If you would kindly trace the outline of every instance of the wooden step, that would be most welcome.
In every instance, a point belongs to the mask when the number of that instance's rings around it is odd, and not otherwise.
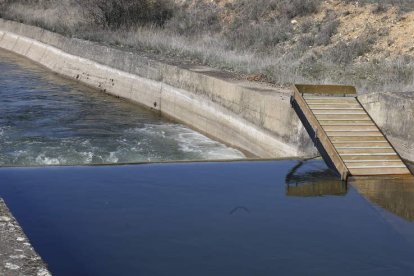
[[[388,148],[336,148],[337,151],[341,156],[345,154],[368,154],[366,155],[373,154],[391,154],[389,153],[395,154],[395,151],[390,147]]]
[[[322,109],[318,110],[312,110],[312,112],[316,115],[320,115],[324,114],[331,115],[346,115],[350,114],[355,115],[366,115],[366,112],[362,109],[357,109],[359,110],[353,109]]]
[[[374,125],[369,126],[359,125],[355,125],[351,126],[325,126],[323,127],[325,131],[365,131],[378,131],[378,128]]]
[[[353,175],[361,175],[359,176],[368,175],[385,175],[404,174],[410,174],[410,171],[406,168],[388,168],[381,167],[377,168],[357,168],[349,169],[350,173]]]
[[[358,109],[362,109],[361,105],[358,103],[337,103],[335,104],[311,104],[307,105],[313,110],[318,109],[351,109],[353,108]]]
[[[378,131],[352,131],[346,132],[330,131],[326,131],[327,135],[330,137],[345,137],[349,136],[356,137],[383,137],[382,133]]]
[[[375,126],[375,124],[370,120],[319,120],[319,122],[321,125],[322,126],[347,126],[347,125],[351,126],[355,125],[360,126],[364,125],[365,126]]]
[[[341,157],[345,163],[351,162],[354,161],[362,161],[360,162],[375,161],[379,160],[382,161],[387,161],[391,160],[395,161],[397,160],[399,161],[400,159],[398,155],[394,154],[395,155],[342,155]]]
[[[349,101],[356,101],[356,98],[354,97],[347,97],[342,96],[338,97],[334,96],[317,96],[310,94],[304,94],[303,97],[306,101],[313,100],[320,100],[337,101],[344,101],[342,100]]]
[[[349,110],[360,111],[364,111],[364,109],[360,107],[338,107],[334,106],[336,107],[329,107],[331,108],[326,107],[314,108],[311,107],[312,112],[313,111],[318,110],[325,110],[334,111],[338,110],[340,111]]]
[[[309,122],[320,139],[320,142],[330,156],[333,163],[344,180],[348,174],[357,175],[378,175],[411,174],[406,166],[384,135],[372,120],[356,97],[356,92],[354,88],[345,86],[327,86],[295,85],[293,97],[303,111]],[[319,123],[314,123],[316,119]]]
[[[311,104],[326,104],[330,105],[341,104],[351,104],[360,103],[353,98],[329,99],[325,99],[311,98],[313,99],[307,98],[309,99],[305,99],[305,100],[308,105]]]
[[[368,166],[366,167],[379,166],[404,166],[405,168],[405,164],[402,161],[398,160],[376,160],[374,161],[350,161],[346,162],[346,165],[348,168],[353,167],[361,167]]]
[[[370,117],[366,114],[315,114],[315,117],[319,120],[336,120],[341,121],[360,120],[371,121]]]
[[[373,141],[375,142],[369,141],[361,141],[363,142],[358,141],[355,141],[351,142],[337,142],[332,144],[338,149],[345,148],[359,148],[363,147],[376,148],[391,148],[391,147],[387,141]]]
[[[359,136],[338,136],[334,137],[330,137],[331,142],[335,143],[340,142],[386,142],[386,141],[385,137],[381,136],[367,136],[362,138]]]

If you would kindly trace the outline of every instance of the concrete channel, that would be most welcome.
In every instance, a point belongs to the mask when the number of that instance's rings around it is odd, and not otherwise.
[[[73,79],[107,93],[133,101],[184,124],[208,136],[259,158],[301,158],[317,156],[317,152],[312,142],[290,104],[291,90],[236,79],[230,74],[202,66],[188,66],[174,65],[154,60],[132,52],[109,47],[88,41],[63,36],[40,28],[0,19],[0,48],[19,54],[65,77]],[[412,122],[414,106],[414,96],[410,93],[377,93],[359,96],[360,100],[371,116],[382,129],[401,156],[410,161],[414,161],[414,126]],[[0,275],[50,275],[44,264],[31,247],[19,226],[0,198]]]
[[[23,56],[42,65],[59,74],[86,84],[100,90],[138,103],[185,124],[217,140],[261,158],[314,156],[316,152],[310,139],[290,105],[290,90],[284,90],[265,85],[234,79],[231,75],[209,68],[197,66],[183,67],[155,61],[134,53],[112,48],[87,41],[69,38],[38,28],[0,19],[0,47]]]
[[[180,66],[154,60],[133,52],[113,48],[88,41],[63,36],[40,28],[0,19],[0,47],[23,56],[59,74],[86,84],[107,93],[133,101],[193,128],[211,137],[259,158],[310,157],[317,155],[316,149],[290,104],[291,89],[283,89],[264,84],[235,79],[231,74],[201,66]],[[410,161],[414,161],[414,125],[411,120],[414,109],[414,93],[373,93],[362,95],[358,97],[371,116],[384,132],[402,157]],[[394,109],[399,112],[389,112]]]

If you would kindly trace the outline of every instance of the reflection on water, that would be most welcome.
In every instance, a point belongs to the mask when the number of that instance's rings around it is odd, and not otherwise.
[[[351,178],[348,182],[352,185],[365,197],[372,202],[393,213],[407,220],[412,221],[414,220],[414,177],[410,176],[397,176],[393,177],[359,177]]]
[[[347,184],[339,179],[332,170],[323,166],[319,163],[300,160],[289,172],[286,176],[285,180],[286,188],[286,196],[302,196],[307,197],[333,195],[345,195],[347,192]]]
[[[351,185],[357,189],[359,193],[371,202],[392,213],[402,218],[410,221],[414,221],[414,176],[389,176],[367,177],[352,177],[346,182],[339,180],[330,169],[316,166],[310,166],[310,161],[299,161],[292,168],[286,176],[285,180],[287,196],[299,196],[306,197],[336,195],[346,195],[348,189],[348,185]]]

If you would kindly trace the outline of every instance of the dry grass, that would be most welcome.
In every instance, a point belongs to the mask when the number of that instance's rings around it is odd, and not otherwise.
[[[85,1],[77,0],[3,0],[0,12],[2,17],[40,26],[64,34],[151,54],[157,57],[181,62],[202,64],[234,72],[241,76],[265,74],[267,80],[279,84],[285,84],[297,82],[316,83],[334,83],[353,84],[363,91],[406,90],[414,90],[414,66],[411,58],[401,56],[369,61],[364,57],[372,51],[373,46],[379,38],[379,34],[368,26],[363,34],[350,40],[333,42],[332,37],[336,36],[340,23],[338,13],[328,11],[319,19],[313,16],[320,8],[320,0],[293,1],[281,0],[260,0],[260,6],[255,1],[243,0],[227,2],[223,5],[200,0],[169,2],[162,0],[135,1],[131,0],[89,0]],[[300,23],[291,24],[292,19],[299,19]],[[382,7],[375,12],[381,12]]]

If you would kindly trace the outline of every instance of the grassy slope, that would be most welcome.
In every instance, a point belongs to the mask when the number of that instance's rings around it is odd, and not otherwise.
[[[411,44],[414,31],[414,6],[410,0],[355,1],[347,0],[252,0],[143,0],[139,1],[125,0],[0,0],[0,13],[2,17],[40,26],[65,34],[139,51],[164,59],[187,63],[203,64],[234,72],[241,77],[257,81],[267,81],[282,85],[294,82],[354,84],[363,91],[414,90],[414,48]]]

